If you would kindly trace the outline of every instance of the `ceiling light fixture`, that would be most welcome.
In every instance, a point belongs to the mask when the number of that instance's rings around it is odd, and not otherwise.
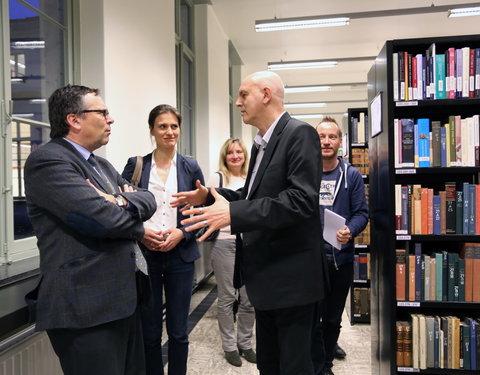
[[[353,82],[351,83],[333,83],[321,85],[317,85],[295,86],[285,86],[285,93],[296,93],[317,92],[329,91],[333,88],[344,87],[348,87],[351,89],[365,89],[367,82]]]
[[[284,20],[260,21],[256,22],[255,28],[257,32],[279,31],[283,30],[302,29],[310,28],[329,27],[344,26],[349,25],[350,19],[347,17],[337,17],[335,18],[306,18],[304,19],[300,18],[292,20]]]
[[[300,102],[298,103],[285,103],[285,108],[306,108],[321,107],[325,107],[327,103],[323,102],[306,102],[302,103]]]
[[[335,67],[341,62],[353,62],[375,60],[377,56],[368,56],[364,57],[357,57],[339,58],[329,59],[315,60],[293,61],[268,62],[268,70],[283,70],[300,69],[323,68],[330,68]]]
[[[478,7],[458,8],[452,9],[448,11],[448,16],[449,18],[460,17],[472,16],[476,16],[480,15],[480,6]]]
[[[320,92],[327,91],[331,90],[331,86],[325,86],[327,85],[321,86],[317,86],[314,85],[310,86],[289,86],[291,87],[286,86],[285,89],[285,93],[296,93],[315,92]]]
[[[301,17],[285,18],[276,18],[268,20],[259,20],[255,21],[255,29],[257,32],[301,29],[318,27],[341,26],[349,25],[351,20],[369,18],[395,16],[412,15],[447,12],[449,17],[470,16],[479,15],[480,13],[476,7],[480,6],[479,2],[473,3],[455,4],[436,6],[432,4],[432,6],[424,7],[396,9],[337,14]],[[453,10],[456,13],[461,11],[466,14],[461,15],[452,15]]]

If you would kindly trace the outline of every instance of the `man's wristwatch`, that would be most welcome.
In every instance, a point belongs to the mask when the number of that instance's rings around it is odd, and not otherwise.
[[[117,202],[117,205],[122,208],[126,206],[126,205],[121,195],[117,194],[112,195],[114,196]]]

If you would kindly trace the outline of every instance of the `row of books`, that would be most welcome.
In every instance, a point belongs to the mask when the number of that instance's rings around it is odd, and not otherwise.
[[[368,124],[368,114],[360,112],[357,117],[352,116],[351,121],[351,144],[364,144],[368,138],[367,132],[367,128],[366,124]]]
[[[369,280],[370,278],[370,253],[360,253],[354,255],[354,272],[353,276],[354,280]]]
[[[456,316],[431,316],[420,314],[411,314],[411,321],[396,321],[396,362],[398,367],[410,367],[417,369],[438,368],[472,370],[480,369],[480,320],[468,316],[463,320]]]
[[[445,51],[437,53],[435,43],[423,53],[414,54],[404,51],[393,53],[393,69],[394,101],[400,101],[436,99],[480,98],[480,48],[449,48]]]
[[[368,222],[366,227],[356,238],[355,236],[354,243],[355,245],[364,246],[369,246],[370,244],[370,222]]]
[[[395,168],[445,167],[458,166],[480,166],[480,126],[479,115],[465,118],[458,116],[449,116],[448,123],[443,124],[439,121],[431,121],[427,118],[416,119],[410,118],[394,119],[394,144]]]
[[[415,253],[410,255],[406,249],[396,249],[396,297],[397,301],[474,302],[480,303],[480,243],[465,243],[460,254],[454,252],[440,251],[424,254],[420,243],[415,243]]]
[[[359,288],[355,287],[353,290],[353,307],[352,312],[353,310],[354,317],[370,317],[370,288]]]
[[[480,184],[460,183],[458,188],[456,182],[446,182],[444,191],[439,191],[436,195],[434,189],[423,187],[419,185],[409,185],[403,186],[399,184],[395,184],[395,206],[396,234],[431,235],[460,234],[469,235],[480,234]]]
[[[358,169],[361,174],[364,175],[368,175],[369,173],[369,153],[368,148],[352,148],[351,151],[350,159],[349,160],[351,164],[354,168]]]

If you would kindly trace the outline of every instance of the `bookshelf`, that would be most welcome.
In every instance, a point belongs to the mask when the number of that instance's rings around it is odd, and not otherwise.
[[[370,323],[370,280],[368,271],[370,235],[368,226],[355,240],[355,250],[354,277],[350,293],[350,307],[348,313],[349,318],[352,325],[356,323]],[[368,129],[367,125],[368,121],[368,108],[348,108],[347,124],[348,128],[347,133],[347,155],[352,166],[359,170],[362,175],[366,190],[368,193]]]
[[[399,71],[393,58],[406,51],[413,56],[424,53],[435,43],[436,54],[444,54],[448,49],[480,48],[480,35],[397,40],[387,41],[368,74],[369,124],[380,130],[378,134],[369,138],[370,173],[369,178],[370,200],[369,205],[371,229],[371,276],[372,374],[397,374],[416,372],[424,374],[479,374],[480,367],[476,370],[444,368],[431,368],[421,369],[417,366],[397,366],[396,350],[397,340],[396,322],[412,320],[412,313],[427,316],[457,316],[462,320],[467,317],[480,319],[480,303],[472,302],[425,300],[415,301],[397,301],[396,278],[396,249],[406,249],[408,254],[414,254],[416,243],[421,245],[423,255],[429,256],[443,250],[459,254],[463,243],[480,243],[479,233],[459,234],[430,234],[420,234],[412,230],[410,221],[406,232],[398,233],[398,201],[395,190],[396,185],[406,186],[418,184],[423,188],[431,188],[435,195],[444,190],[446,182],[454,182],[458,192],[464,182],[479,184],[480,166],[423,167],[404,167],[398,160],[398,132],[394,119],[417,119],[429,118],[431,123],[439,120],[442,125],[448,123],[450,116],[459,116],[463,119],[480,114],[480,98],[424,99],[425,95],[417,93],[414,100],[402,101],[399,94],[400,85],[392,77]],[[372,124],[372,102],[381,95],[380,128],[377,121]]]

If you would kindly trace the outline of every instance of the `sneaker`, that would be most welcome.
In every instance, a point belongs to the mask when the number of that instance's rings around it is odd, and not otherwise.
[[[256,354],[254,350],[252,349],[240,349],[239,347],[239,354],[244,356],[247,361],[251,363],[257,363]]]
[[[337,359],[343,359],[345,358],[347,354],[346,353],[337,343],[335,347],[334,353],[334,357]]]
[[[234,365],[232,366],[240,367],[242,366],[242,362],[239,354],[238,351],[234,350],[236,351],[225,352],[225,358],[229,364]]]

